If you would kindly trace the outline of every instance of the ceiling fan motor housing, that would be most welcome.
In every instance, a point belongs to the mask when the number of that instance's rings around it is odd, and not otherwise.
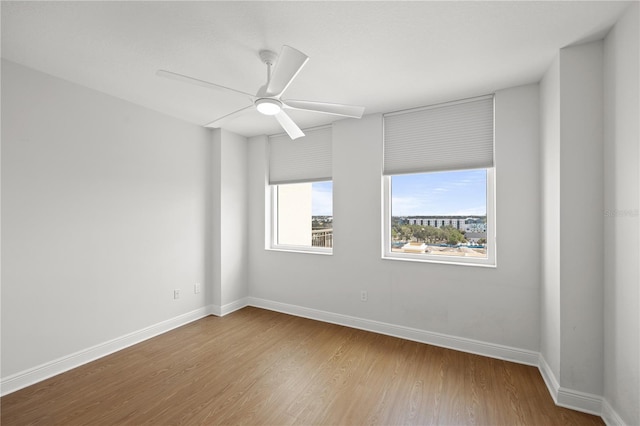
[[[270,66],[271,66],[276,62],[277,58],[277,53],[269,50],[261,50],[259,53],[260,59],[261,57],[262,62]]]

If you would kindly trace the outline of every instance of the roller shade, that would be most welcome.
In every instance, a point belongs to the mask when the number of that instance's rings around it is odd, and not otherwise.
[[[493,144],[494,138],[493,95],[465,100],[384,115],[384,157],[383,174],[388,175],[403,174],[450,170],[457,170],[493,167]]]
[[[332,180],[332,130],[330,126],[311,130],[305,130],[305,136],[292,141],[286,134],[269,138],[269,184],[278,184],[323,181]]]

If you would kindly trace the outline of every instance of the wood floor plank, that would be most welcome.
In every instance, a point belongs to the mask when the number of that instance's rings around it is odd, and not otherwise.
[[[349,425],[362,424],[380,425],[403,424],[430,425],[603,425],[601,418],[555,406],[536,368],[413,342],[392,337],[254,308],[245,308],[224,317],[207,317],[4,397],[0,399],[2,425],[165,425],[174,424],[284,425],[315,424]]]

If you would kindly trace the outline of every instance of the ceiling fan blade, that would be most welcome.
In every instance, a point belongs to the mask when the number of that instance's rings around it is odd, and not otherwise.
[[[295,123],[284,111],[280,111],[275,117],[279,123],[292,140],[294,140],[305,135],[302,131]]]
[[[249,96],[253,101],[254,95],[245,92],[220,85],[201,80],[176,73],[164,70],[157,70],[156,75],[166,78],[193,84],[212,89],[220,89],[230,91]]]
[[[357,118],[361,118],[364,112],[365,107],[359,106],[319,102],[295,100],[283,100],[283,106],[290,109],[310,111],[347,117]]]
[[[274,68],[267,86],[266,91],[269,96],[278,97],[284,92],[305,64],[308,61],[309,57],[303,53],[289,46],[283,46]]]
[[[219,128],[225,122],[230,120],[240,115],[246,111],[253,108],[253,104],[243,108],[226,115],[218,118],[215,120],[204,125],[204,127],[213,128]]]

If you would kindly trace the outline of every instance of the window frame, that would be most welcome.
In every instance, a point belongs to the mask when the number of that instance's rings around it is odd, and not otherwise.
[[[312,254],[329,255],[333,255],[333,247],[328,248],[324,247],[306,246],[286,244],[278,244],[278,186],[288,184],[273,184],[269,185],[270,201],[270,228],[269,245],[267,246],[267,250],[289,252]],[[321,182],[333,182],[332,178],[331,180],[324,180]],[[291,182],[291,184],[298,183],[306,183],[304,182]]]
[[[444,264],[468,266],[490,267],[497,268],[497,245],[495,195],[495,164],[494,167],[482,169],[487,171],[487,186],[486,190],[487,204],[487,258],[479,258],[437,255],[432,255],[424,253],[406,253],[392,252],[391,247],[391,239],[392,217],[391,204],[392,200],[391,189],[391,178],[395,175],[382,175],[382,182],[383,192],[382,257],[383,260],[397,260],[415,262]]]

